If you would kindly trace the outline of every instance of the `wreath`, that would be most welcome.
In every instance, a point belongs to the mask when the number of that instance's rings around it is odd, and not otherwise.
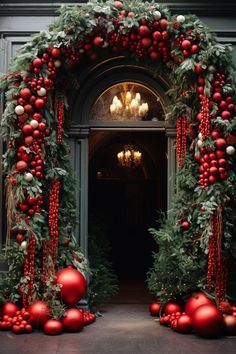
[[[233,237],[235,215],[233,211],[236,193],[235,160],[235,84],[230,45],[222,45],[203,23],[195,16],[172,15],[164,5],[148,2],[100,0],[93,0],[82,6],[63,6],[60,10],[60,15],[50,27],[33,36],[32,41],[23,46],[12,61],[9,74],[2,76],[1,86],[5,93],[5,108],[2,121],[2,135],[7,144],[3,162],[6,188],[7,234],[6,250],[10,264],[8,278],[3,294],[10,296],[11,300],[19,300],[26,306],[36,299],[47,299],[48,291],[57,270],[71,264],[85,275],[88,271],[87,263],[73,235],[76,220],[75,184],[70,167],[68,142],[64,130],[67,91],[72,84],[73,70],[78,70],[89,61],[99,61],[102,57],[120,54],[138,61],[152,70],[154,74],[163,71],[173,85],[169,93],[172,104],[169,108],[168,118],[177,123],[176,149],[179,171],[176,178],[176,191],[171,210],[161,228],[151,230],[159,246],[159,251],[154,256],[154,265],[148,274],[149,289],[164,299],[186,294],[197,288],[205,289],[215,294],[218,299],[224,298],[227,290],[227,262],[230,253],[234,253],[235,241]]]

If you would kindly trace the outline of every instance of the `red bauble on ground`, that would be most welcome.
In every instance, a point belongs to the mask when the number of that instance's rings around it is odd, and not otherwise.
[[[177,330],[178,332],[186,334],[191,333],[192,329],[192,320],[190,316],[188,315],[181,315],[178,320],[177,323]]]
[[[63,327],[64,325],[65,330],[71,332],[75,332],[83,329],[84,327],[84,319],[82,310],[80,310],[76,308],[71,308],[67,310],[65,315],[62,319]]]
[[[63,325],[61,321],[54,319],[49,319],[44,325],[44,333],[48,335],[58,335],[62,333],[63,331]]]
[[[150,304],[149,307],[150,314],[153,316],[158,316],[160,312],[161,306],[160,302],[154,302]]]
[[[10,317],[11,317],[15,316],[16,312],[20,310],[19,309],[18,306],[11,302],[6,302],[8,303],[5,303],[2,309],[2,316],[6,315]]]
[[[49,319],[50,311],[49,306],[43,301],[35,301],[29,306],[28,311],[30,314],[29,322],[36,328],[42,328],[45,322]]]
[[[236,335],[236,318],[234,316],[230,315],[226,315],[223,320],[224,324],[224,330],[227,336],[228,335]]]
[[[61,270],[57,273],[56,282],[58,284],[62,284],[61,293],[62,300],[65,304],[70,305],[74,305],[82,298],[86,291],[86,281],[82,273],[77,270],[72,268],[73,267],[68,267],[66,268]]]
[[[204,293],[200,292],[196,292],[188,299],[185,305],[185,311],[187,315],[192,316],[193,312],[199,307],[203,305],[212,305],[212,302]]]
[[[219,311],[215,305],[211,304],[212,305],[203,305],[197,308],[192,315],[193,327],[197,334],[204,337],[213,337],[220,335],[223,329],[223,316],[221,312]]]
[[[168,301],[164,308],[164,311],[163,311],[166,315],[170,315],[177,312],[182,312],[182,308],[180,304],[177,302],[173,300]]]

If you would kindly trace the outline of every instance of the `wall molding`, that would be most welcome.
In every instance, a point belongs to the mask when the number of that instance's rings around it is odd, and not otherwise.
[[[200,1],[202,2],[191,2],[187,3],[181,2],[168,2],[164,3],[171,9],[172,13],[181,13],[186,14],[190,13],[195,14],[198,16],[203,16],[212,17],[216,16],[225,17],[223,16],[232,17],[236,17],[236,3],[228,1],[224,2],[212,2],[211,4],[207,3]],[[0,4],[0,16],[55,16],[57,15],[56,11],[58,10],[62,3],[57,2],[39,3],[14,3],[14,1],[11,3]],[[66,2],[65,5],[79,5],[83,6],[84,2],[83,1],[79,2]]]

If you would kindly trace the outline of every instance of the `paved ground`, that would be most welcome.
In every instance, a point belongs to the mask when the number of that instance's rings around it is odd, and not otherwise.
[[[194,335],[182,335],[174,332],[169,329],[159,325],[148,313],[147,305],[143,304],[110,304],[105,307],[104,312],[104,316],[100,318],[93,324],[85,328],[81,333],[69,334],[64,334],[54,337],[47,336],[41,333],[35,333],[27,335],[15,335],[10,332],[0,332],[0,354],[7,354],[87,354],[105,354],[109,353],[118,354],[183,354],[192,353],[205,354],[236,353],[236,337],[208,340],[199,338]]]

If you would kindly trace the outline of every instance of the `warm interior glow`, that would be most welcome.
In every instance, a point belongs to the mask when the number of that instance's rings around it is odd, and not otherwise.
[[[142,153],[136,149],[133,145],[129,144],[125,145],[122,151],[118,152],[117,156],[119,165],[123,167],[135,167],[141,164],[142,157]]]

